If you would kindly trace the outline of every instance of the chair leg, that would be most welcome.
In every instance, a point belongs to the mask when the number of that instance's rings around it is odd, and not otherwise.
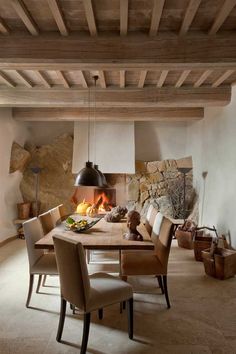
[[[127,310],[128,318],[128,328],[129,338],[132,339],[133,339],[133,298],[130,298],[127,302],[128,312]]]
[[[90,250],[86,250],[86,252],[87,264],[89,264],[91,259],[91,257]]]
[[[98,317],[100,320],[103,319],[103,308],[102,308],[98,310]]]
[[[84,319],[83,332],[83,336],[81,348],[80,354],[86,354],[86,352],[88,340],[89,335],[90,321],[91,314],[90,313],[86,313],[85,315],[84,313]]]
[[[164,294],[164,290],[163,286],[162,277],[159,275],[155,276],[157,277],[158,283],[161,290],[162,294]]]
[[[163,280],[164,292],[167,304],[167,307],[169,310],[170,306],[171,308],[168,294],[167,281],[167,275],[163,275]]]
[[[66,309],[66,305],[67,303],[65,299],[61,298],[61,299],[60,316],[58,328],[56,339],[59,343],[61,340],[62,334],[64,325]]]
[[[29,307],[29,303],[31,298],[33,288],[34,278],[34,274],[30,274],[29,285],[28,294],[26,304],[27,309]]]
[[[42,286],[46,286],[46,281],[47,275],[45,274],[43,278]]]
[[[38,277],[38,282],[36,290],[36,293],[39,293],[40,286],[41,286],[42,279],[42,275],[41,273]]]

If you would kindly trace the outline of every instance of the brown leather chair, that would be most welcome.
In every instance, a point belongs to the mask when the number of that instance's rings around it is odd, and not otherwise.
[[[172,238],[173,232],[173,225],[171,221],[167,218],[163,217],[159,236],[152,235],[152,239],[155,245],[155,251],[139,251],[137,258],[137,253],[126,251],[122,252],[121,261],[121,274],[124,279],[129,276],[146,275],[153,275],[157,276],[160,287],[165,296],[168,308],[170,308],[170,303],[168,295],[167,280],[167,273],[168,261]]]
[[[60,342],[64,325],[67,300],[73,306],[79,309],[84,315],[84,323],[82,344],[81,349],[81,353],[86,353],[87,344],[88,340],[90,323],[90,315],[93,310],[99,310],[99,318],[101,319],[103,315],[103,307],[122,302],[127,301],[128,307],[129,337],[131,340],[133,337],[133,294],[132,287],[128,284],[120,279],[105,273],[96,273],[89,276],[85,259],[84,250],[82,244],[72,239],[70,239],[57,235],[53,237],[59,274],[61,289],[61,305],[59,325],[56,339]]]
[[[35,243],[44,236],[42,226],[38,218],[33,218],[23,223],[23,228],[26,241],[27,251],[28,251],[29,267],[30,279],[29,286],[28,295],[26,303],[26,307],[29,307],[29,303],[31,298],[33,287],[34,275],[39,275],[38,282],[36,293],[38,292],[40,287],[43,275],[58,275],[55,254],[51,253],[45,254],[43,250],[35,249]]]

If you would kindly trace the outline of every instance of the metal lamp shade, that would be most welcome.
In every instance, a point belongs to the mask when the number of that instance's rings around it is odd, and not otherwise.
[[[107,183],[105,175],[100,171],[97,164],[95,164],[94,167],[94,169],[96,169],[100,176],[102,180],[102,185],[103,183],[102,187],[108,187],[108,183]]]
[[[103,185],[103,183],[102,178],[98,172],[93,166],[92,162],[88,161],[87,160],[85,168],[79,171],[75,181],[75,186],[83,186],[87,187],[91,186],[102,187]]]

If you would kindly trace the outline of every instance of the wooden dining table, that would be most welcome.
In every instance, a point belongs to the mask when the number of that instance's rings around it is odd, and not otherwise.
[[[54,235],[62,235],[70,239],[78,241],[82,243],[85,249],[96,250],[154,250],[154,245],[144,225],[140,224],[137,228],[143,237],[143,241],[133,241],[124,239],[123,235],[127,232],[126,219],[119,222],[114,223],[108,222],[102,217],[96,224],[85,232],[77,233],[73,231],[67,230],[65,226],[65,222],[63,222],[59,225],[58,225],[42,238],[35,243],[35,249],[46,249],[50,250],[54,249],[53,238]]]

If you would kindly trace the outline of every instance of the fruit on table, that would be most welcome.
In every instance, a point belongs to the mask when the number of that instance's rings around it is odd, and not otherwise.
[[[86,215],[86,212],[89,206],[90,208],[91,204],[87,202],[85,202],[85,198],[82,203],[80,203],[77,207],[76,212],[81,215]]]
[[[91,218],[95,217],[98,213],[98,207],[97,209],[96,204],[93,204],[93,205],[87,208],[86,212],[87,216],[91,217]]]

